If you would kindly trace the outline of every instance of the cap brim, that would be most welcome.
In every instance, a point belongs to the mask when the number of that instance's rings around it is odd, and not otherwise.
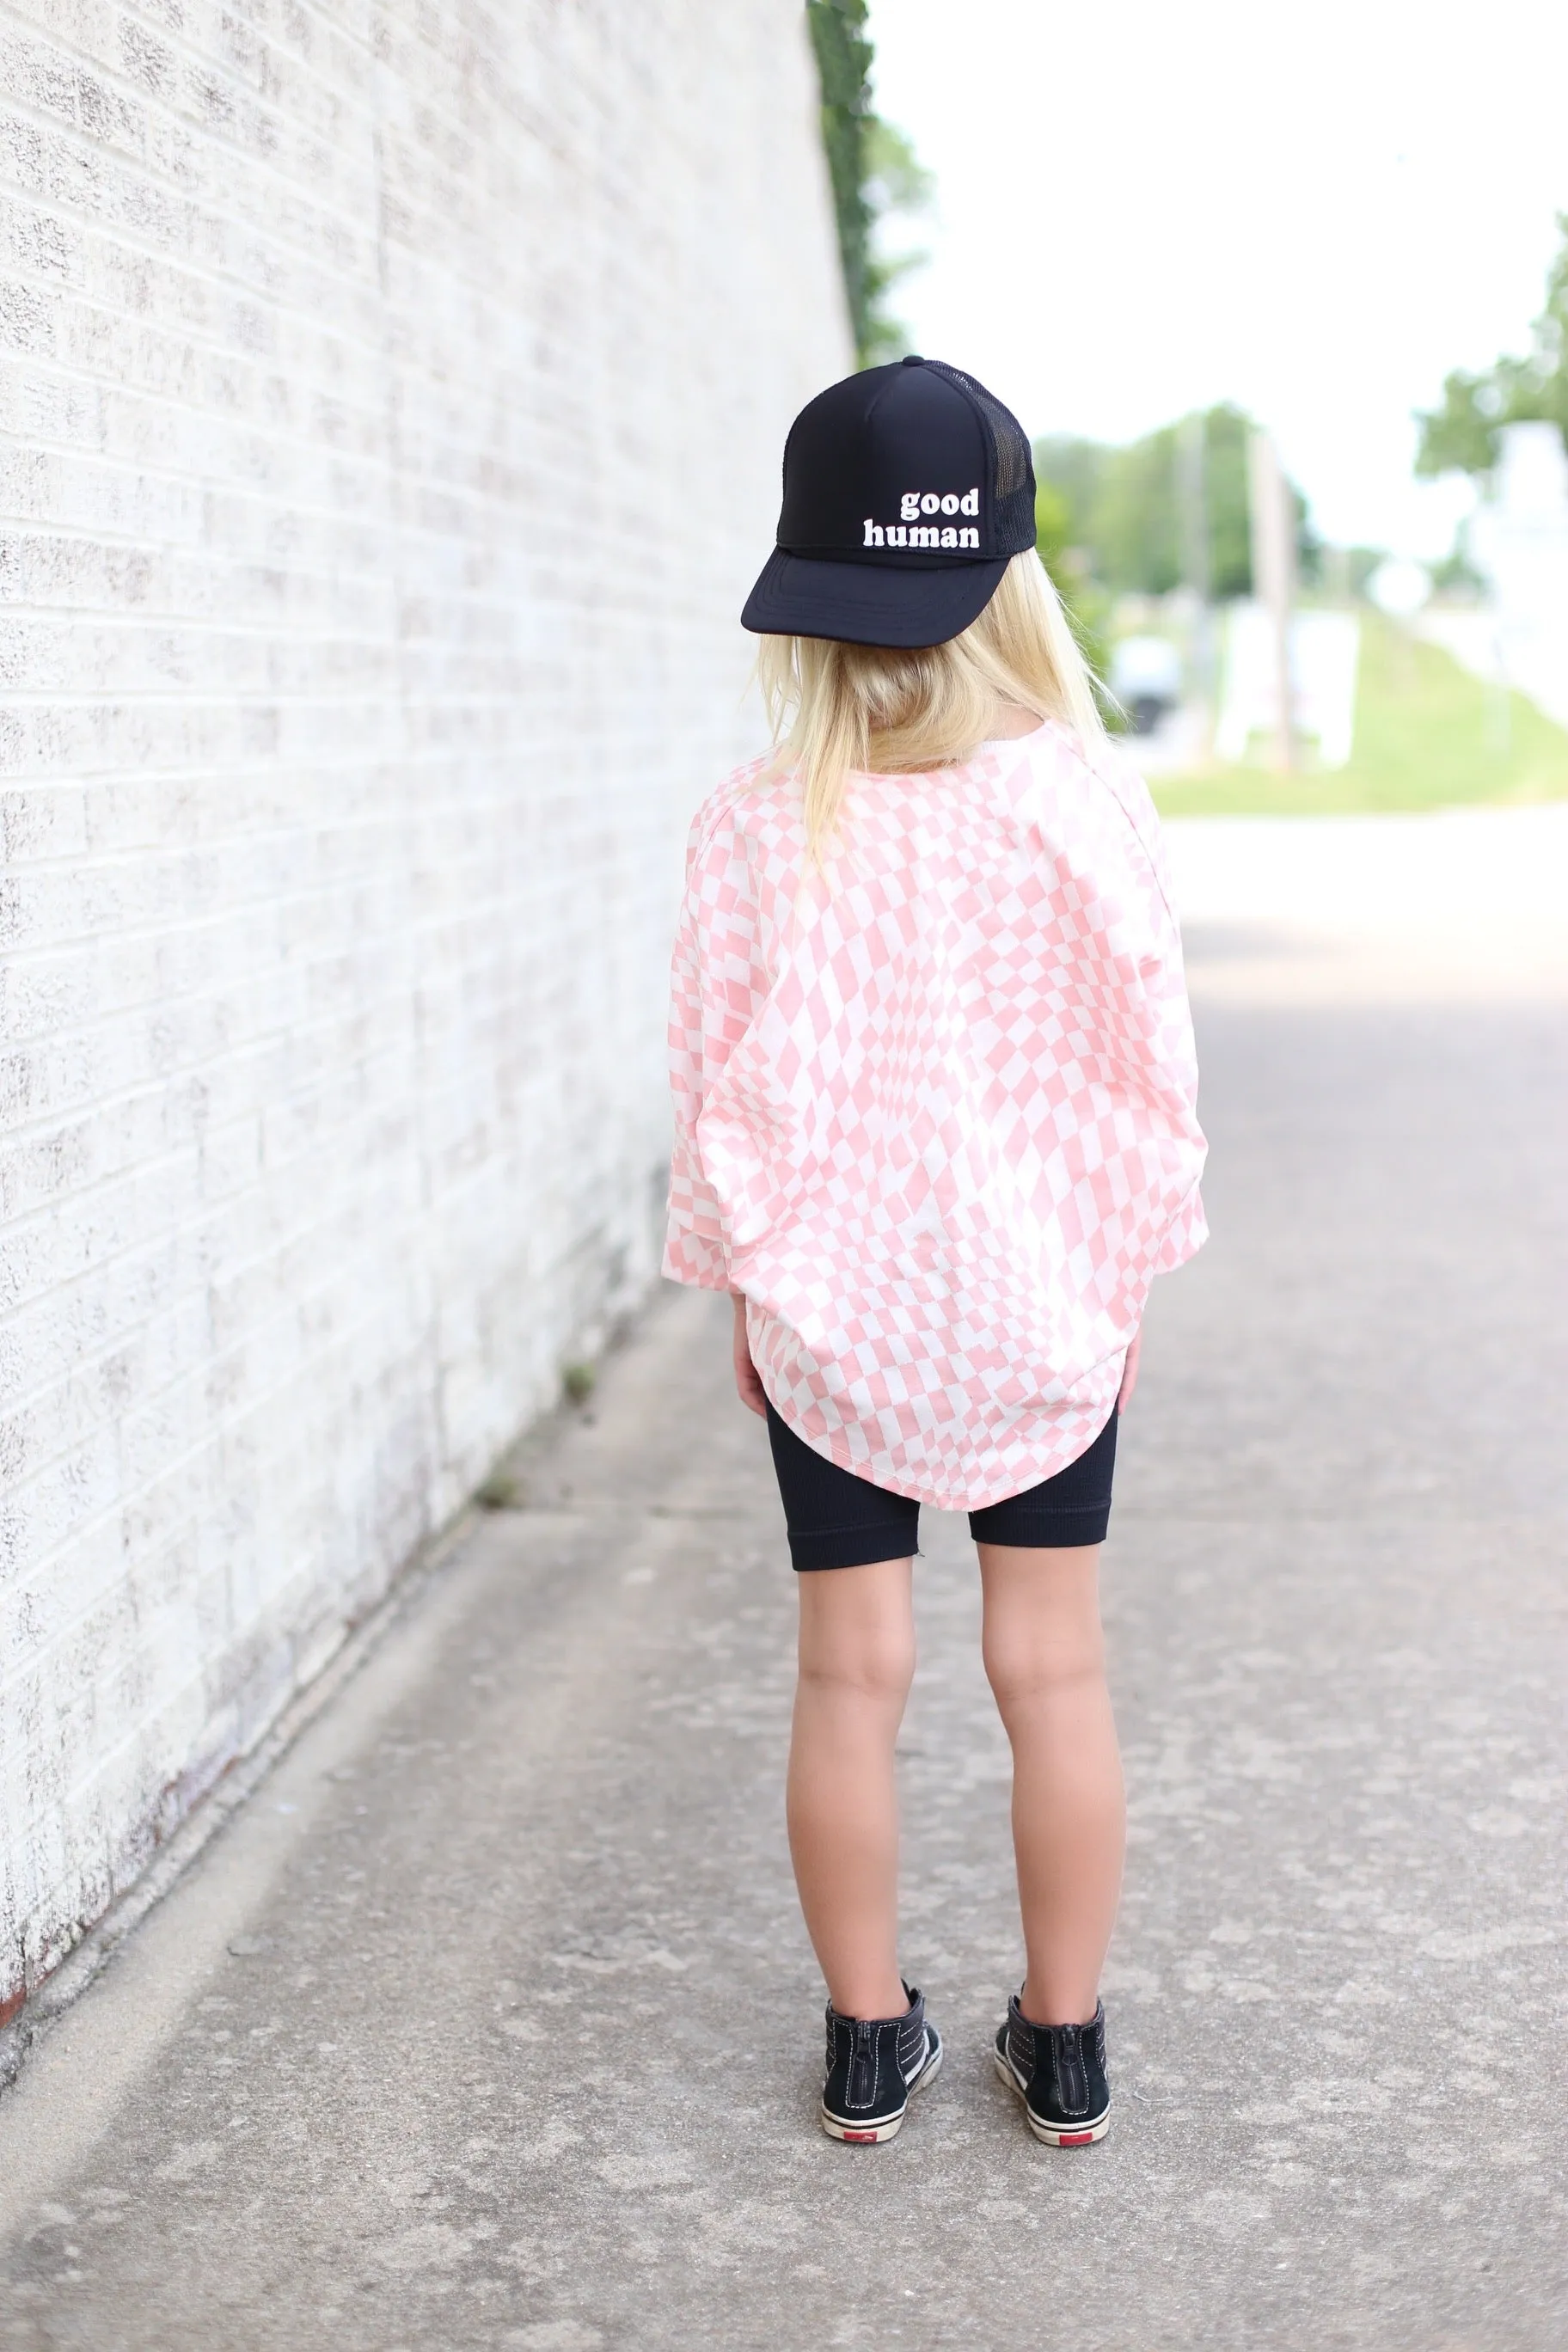
[[[947,642],[970,625],[988,604],[1012,558],[1006,557],[918,569],[802,557],[776,547],[754,585],[742,614],[742,626],[752,633],[806,636],[895,647],[918,647]]]

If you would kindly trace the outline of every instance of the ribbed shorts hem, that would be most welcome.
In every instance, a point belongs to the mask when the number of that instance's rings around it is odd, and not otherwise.
[[[1110,1503],[1033,1511],[1020,1510],[1016,1499],[968,1515],[972,1538],[978,1543],[1032,1549],[1068,1548],[1102,1543],[1108,1536]]]
[[[858,1525],[839,1530],[813,1530],[788,1534],[792,1564],[796,1572],[827,1570],[911,1558],[917,1549],[916,1529],[908,1523],[889,1523],[884,1526]]]
[[[977,1543],[1016,1549],[1068,1549],[1100,1545],[1108,1538],[1110,1507],[1024,1515],[1009,1505],[997,1507],[1006,1514],[1003,1523],[993,1530],[988,1511],[969,1514],[971,1537]],[[893,1525],[885,1528],[856,1527],[839,1530],[817,1530],[788,1536],[792,1564],[796,1572],[814,1572],[913,1557],[918,1548],[908,1527]]]

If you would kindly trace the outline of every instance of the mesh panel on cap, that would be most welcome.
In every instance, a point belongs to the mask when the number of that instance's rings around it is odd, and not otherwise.
[[[945,362],[927,360],[924,364],[963,392],[979,411],[987,430],[992,450],[992,491],[994,527],[997,550],[1016,552],[1036,544],[1032,454],[1026,436],[1014,415],[973,378]]]

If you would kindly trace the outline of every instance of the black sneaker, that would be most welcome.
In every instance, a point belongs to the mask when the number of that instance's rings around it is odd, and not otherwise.
[[[1090,2023],[1047,2026],[1034,2025],[1023,2016],[1016,1996],[1010,2000],[1007,2021],[996,2032],[995,2066],[1004,2082],[1024,2100],[1029,2126],[1038,2139],[1061,2148],[1088,2145],[1103,2137],[1109,2126],[1110,2092],[1106,2065],[1103,2004],[1100,2002]]]
[[[937,2031],[926,2021],[923,1994],[905,1985],[911,2005],[902,2016],[880,2021],[860,2021],[841,2016],[829,2005],[826,2011],[826,2078],[821,2105],[821,2121],[828,2135],[841,2141],[873,2144],[890,2140],[900,2129],[910,2094],[932,2081],[940,2067],[943,2052]]]

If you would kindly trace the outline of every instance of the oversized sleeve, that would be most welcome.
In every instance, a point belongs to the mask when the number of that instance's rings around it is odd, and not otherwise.
[[[747,846],[729,808],[709,805],[694,823],[688,855],[686,884],[673,951],[668,1038],[674,1127],[663,1271],[667,1277],[691,1286],[726,1290],[730,1286],[728,1234],[718,1197],[703,1171],[699,1130],[703,1108],[735,1045],[747,1034],[766,983],[760,963],[758,904]]]
[[[1173,1160],[1178,1190],[1152,1265],[1153,1274],[1173,1271],[1193,1257],[1209,1236],[1199,1181],[1207,1150],[1197,1118],[1198,1070],[1191,1012],[1185,984],[1179,922],[1169,897],[1163,844],[1159,844],[1156,871],[1160,884],[1159,899],[1152,908],[1157,952],[1145,970],[1157,1063],[1163,1083],[1163,1152]]]
[[[1200,1184],[1207,1148],[1197,1118],[1198,1070],[1192,1017],[1185,982],[1180,927],[1168,857],[1158,816],[1145,783],[1123,757],[1109,750],[1095,772],[1109,784],[1130,824],[1139,847],[1142,889],[1135,881],[1128,898],[1142,901],[1144,952],[1140,956],[1140,977],[1150,1053],[1154,1135],[1150,1139],[1162,1161],[1162,1192],[1167,1203],[1165,1220],[1149,1270],[1153,1274],[1173,1271],[1193,1257],[1209,1236]]]
[[[1156,1273],[1173,1272],[1195,1255],[1208,1237],[1208,1228],[1199,1181],[1194,1177],[1191,1187],[1168,1226],[1153,1268]]]

